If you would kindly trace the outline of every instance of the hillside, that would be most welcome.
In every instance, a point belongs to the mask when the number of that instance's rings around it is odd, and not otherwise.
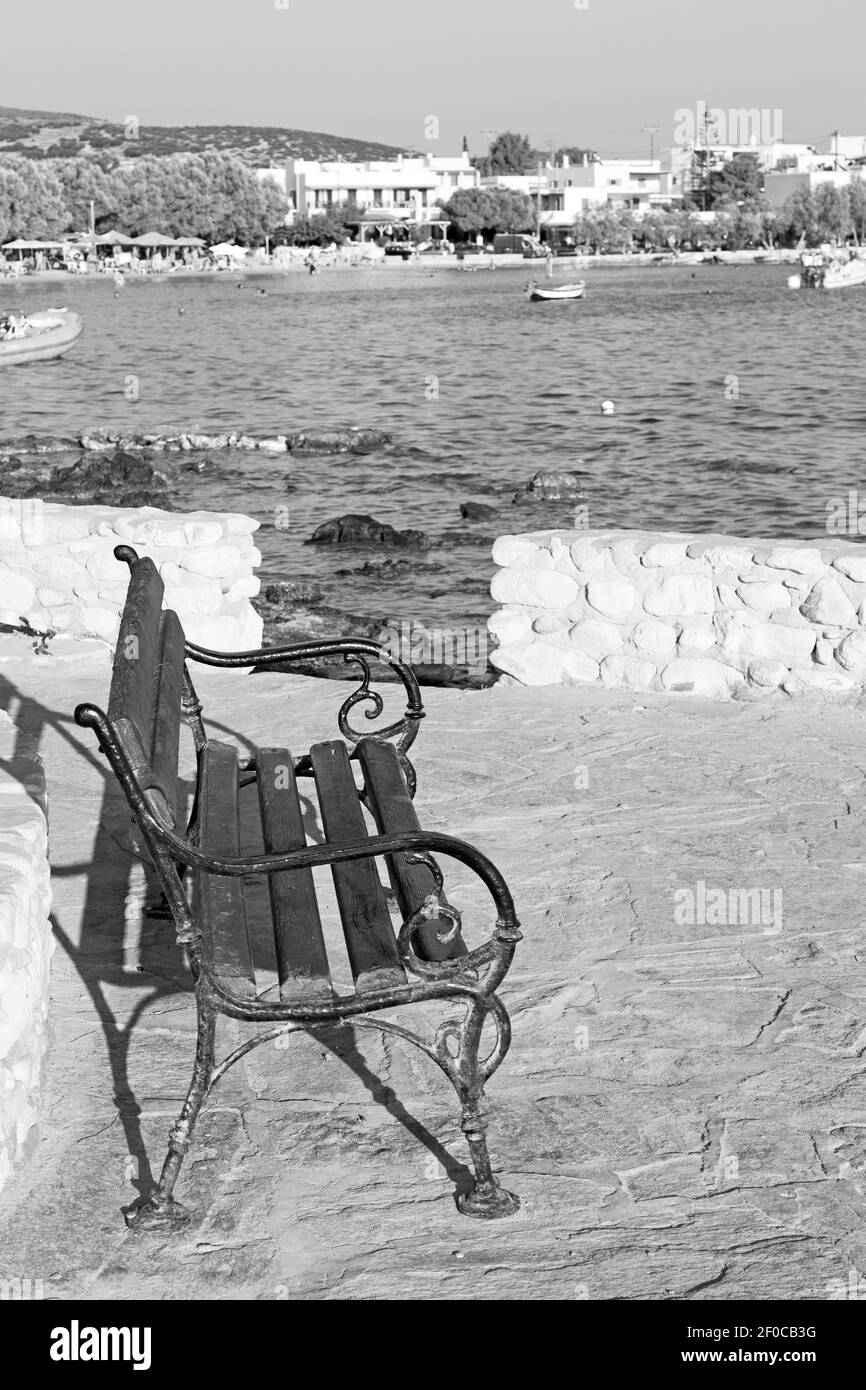
[[[136,135],[124,125],[72,113],[53,113],[0,106],[0,155],[15,154],[33,158],[114,155],[125,159],[147,155],[218,152],[235,155],[254,168],[285,162],[286,158],[365,160],[393,158],[399,151],[398,147],[321,133],[276,127],[244,126],[140,126]]]

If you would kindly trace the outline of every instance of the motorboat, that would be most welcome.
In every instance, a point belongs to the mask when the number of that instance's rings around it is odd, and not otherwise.
[[[528,282],[526,291],[528,299],[533,302],[546,301],[559,301],[580,299],[584,296],[585,288],[585,281],[545,288],[540,288],[535,280]]]
[[[866,259],[857,251],[847,252],[826,245],[819,250],[803,251],[800,257],[800,273],[788,277],[789,288],[806,288],[833,289],[866,284]]]
[[[25,316],[15,324],[11,334],[3,329],[4,320],[0,318],[0,365],[16,365],[59,358],[68,352],[83,332],[83,322],[77,313],[64,308],[39,311]]]

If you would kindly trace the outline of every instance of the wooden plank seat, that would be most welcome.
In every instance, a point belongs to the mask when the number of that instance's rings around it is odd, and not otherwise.
[[[483,1087],[508,1052],[509,1018],[496,992],[508,969],[521,933],[506,881],[487,857],[457,838],[423,830],[413,802],[415,774],[407,755],[424,713],[414,672],[371,641],[340,639],[234,654],[214,653],[187,641],[177,614],[162,608],[164,590],[155,565],[122,545],[114,553],[130,566],[130,582],[116,648],[107,713],[89,702],[76,708],[77,723],[93,729],[126,795],[190,965],[198,1013],[198,1043],[189,1092],[170,1138],[159,1186],[126,1216],[130,1226],[183,1223],[190,1215],[174,1198],[174,1188],[202,1104],[222,1075],[250,1047],[286,1032],[332,1027],[376,1027],[414,1043],[439,1065],[456,1089],[474,1170],[474,1186],[456,1198],[461,1212],[488,1218],[512,1213],[520,1203],[493,1175],[487,1148]],[[259,748],[251,758],[207,734],[188,663],[247,668],[339,653],[361,666],[362,686],[345,701],[337,719],[343,738],[319,743],[298,759],[284,746]],[[460,916],[445,897],[443,872],[434,854],[464,862],[482,881],[494,903],[495,923],[490,939],[471,950],[463,939]],[[403,717],[365,737],[352,728],[348,716],[355,703],[377,700],[369,685],[371,659],[388,663],[402,682],[408,703]],[[353,986],[333,981],[313,868],[329,866]],[[440,1000],[450,1012],[431,1040],[414,1034],[404,1023],[378,1017],[382,1009]],[[217,1065],[214,1047],[218,1014],[265,1025]],[[188,821],[179,797],[180,722],[191,727],[196,757],[195,791]],[[324,842],[314,842],[305,828],[299,780],[316,793]],[[252,826],[260,851],[241,852]],[[481,1044],[484,1024],[492,1021],[496,1042]],[[395,908],[389,902],[379,869],[387,870]],[[270,948],[262,950],[262,905]],[[241,790],[254,782],[255,797]]]

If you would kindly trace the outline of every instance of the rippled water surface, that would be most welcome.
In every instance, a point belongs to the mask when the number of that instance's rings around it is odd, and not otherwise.
[[[85,317],[86,334],[66,360],[0,372],[0,436],[68,434],[99,425],[141,432],[243,429],[258,435],[344,423],[388,429],[393,445],[371,456],[303,459],[228,452],[211,455],[214,472],[198,476],[175,455],[158,456],[175,481],[177,507],[243,510],[260,518],[264,578],[316,576],[339,606],[362,614],[397,613],[426,622],[472,623],[489,611],[490,542],[496,534],[570,524],[569,506],[512,505],[512,496],[537,469],[581,472],[591,525],[806,538],[825,532],[828,500],[864,483],[866,291],[805,294],[787,290],[785,266],[580,270],[589,285],[583,302],[533,306],[523,298],[524,271],[431,271],[397,264],[384,269],[249,279],[220,278],[133,282],[115,300],[110,282],[0,286],[0,308],[27,309],[65,304]],[[303,546],[320,521],[347,511],[368,512],[398,527],[421,528],[434,543],[402,580],[336,577],[334,570],[359,566],[376,552]],[[459,503],[467,498],[502,505],[500,522],[461,523]],[[124,399],[128,376],[138,377],[140,401]],[[615,417],[599,414],[605,397],[616,402]],[[274,526],[275,519],[288,504],[289,529]]]

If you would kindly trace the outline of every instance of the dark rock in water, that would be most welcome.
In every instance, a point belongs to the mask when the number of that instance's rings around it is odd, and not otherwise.
[[[359,567],[335,570],[336,577],[355,577],[370,578],[385,582],[402,578],[409,574],[416,576],[422,573],[440,573],[445,566],[436,561],[421,562],[402,557],[396,558],[388,558],[383,560],[367,561]]]
[[[294,432],[287,437],[288,448],[291,453],[302,456],[322,454],[340,454],[345,453],[364,454],[372,452],[390,442],[390,435],[383,431],[363,428],[337,428],[328,430],[324,429],[313,429]]]
[[[381,522],[366,514],[348,514],[325,522],[317,528],[308,544],[373,544],[404,548],[421,549],[429,548],[430,542],[423,532],[416,530],[399,531],[389,524]]]
[[[133,507],[164,504],[169,499],[169,480],[144,458],[118,451],[110,457],[84,457],[70,467],[53,469],[44,486],[47,495],[69,497],[77,501],[123,507]]]
[[[39,437],[31,433],[27,435],[2,442],[0,449],[4,453],[8,450],[16,454],[37,455],[77,451],[79,447],[77,441],[53,436]]]
[[[206,457],[199,459],[191,459],[182,465],[182,471],[195,473],[199,475],[208,476],[212,476],[218,473],[218,465],[211,459]]]
[[[383,619],[370,619],[316,602],[288,599],[282,596],[276,601],[270,600],[268,591],[281,588],[275,584],[251,602],[264,621],[263,646],[274,646],[351,637],[376,640],[384,625]],[[308,674],[327,675],[333,679],[351,679],[353,673],[341,657],[308,659],[302,665],[292,662],[276,668]]]
[[[576,473],[560,471],[547,473],[539,471],[527,482],[524,489],[514,495],[513,502],[536,501],[572,501],[581,500],[584,496],[581,477]]]
[[[324,591],[319,584],[311,580],[279,580],[266,586],[262,592],[263,600],[270,605],[305,605],[321,603],[324,599]]]
[[[449,530],[442,533],[438,538],[439,543],[446,547],[464,547],[468,546],[491,547],[496,539],[496,532],[472,530],[465,529],[459,530]]]
[[[421,685],[479,689],[493,684],[497,676],[487,662],[486,647],[480,644],[476,628],[444,635],[440,661],[424,660],[437,651],[439,634],[392,615],[373,619],[295,596],[314,588],[305,581],[276,581],[251,601],[264,620],[263,645],[274,646],[352,637],[374,641],[413,666]],[[279,670],[357,684],[362,673],[359,666],[340,657],[307,658],[257,669]],[[390,685],[400,680],[389,667],[371,656],[369,660],[373,685]],[[356,714],[355,725],[363,727]],[[386,701],[386,716],[390,707]]]
[[[499,512],[496,507],[472,501],[460,503],[460,510],[462,518],[470,522],[490,520],[498,516]]]

